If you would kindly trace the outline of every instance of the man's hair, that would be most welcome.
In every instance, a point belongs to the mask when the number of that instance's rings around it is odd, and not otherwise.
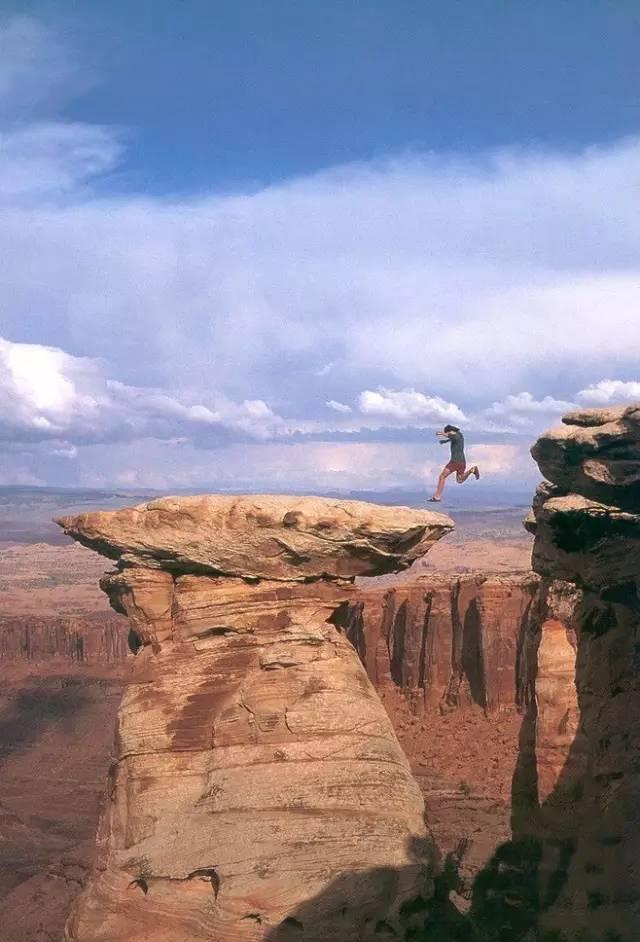
[[[449,424],[448,424],[444,426],[444,432],[459,432],[460,430],[459,428],[453,425]]]

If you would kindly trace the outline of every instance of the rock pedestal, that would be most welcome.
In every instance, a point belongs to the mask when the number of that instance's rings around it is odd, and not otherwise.
[[[99,861],[67,924],[66,939],[75,942],[254,942],[258,940],[365,940],[402,938],[408,922],[418,920],[432,891],[433,848],[425,828],[423,801],[382,706],[351,644],[336,624],[335,610],[353,595],[352,577],[403,570],[453,525],[439,513],[310,498],[259,497],[199,497],[156,501],[133,509],[62,519],[66,533],[119,562],[117,571],[102,582],[115,608],[128,616],[139,651],[118,718],[116,757],[109,779],[107,806],[99,829]]]

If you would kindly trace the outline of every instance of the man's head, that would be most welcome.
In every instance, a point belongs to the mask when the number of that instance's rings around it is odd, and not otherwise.
[[[457,433],[461,430],[460,429],[454,425],[448,424],[449,425],[445,425],[443,431],[446,433]]]

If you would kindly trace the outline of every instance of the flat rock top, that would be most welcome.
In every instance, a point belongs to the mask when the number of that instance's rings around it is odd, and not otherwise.
[[[575,465],[583,456],[592,456],[603,450],[607,450],[618,442],[621,448],[631,447],[640,440],[640,403],[628,406],[604,409],[593,409],[570,412],[563,417],[562,424],[545,432],[533,446],[532,453],[535,461],[548,460],[552,455],[557,461],[561,459]]]
[[[207,495],[190,497],[168,497],[116,511],[87,513],[57,521],[68,535],[108,557],[121,560],[123,564],[151,566],[182,572],[205,572],[247,578],[264,578],[289,581],[319,578],[349,578],[359,575],[377,575],[404,570],[417,558],[427,553],[432,544],[454,528],[448,516],[433,511],[313,497],[261,495]]]
[[[630,404],[632,405],[604,408],[597,408],[578,410],[567,413],[562,419],[563,424],[571,426],[595,427],[614,422],[626,421],[631,422],[640,422],[640,404]]]

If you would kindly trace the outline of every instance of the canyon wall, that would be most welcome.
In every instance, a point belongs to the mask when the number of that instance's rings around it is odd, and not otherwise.
[[[457,862],[456,904],[464,909],[470,904],[475,878],[498,845],[510,838],[510,783],[515,761],[521,692],[518,671],[523,669],[522,639],[532,636],[539,606],[536,576],[530,573],[496,576],[478,573],[471,576],[410,575],[399,585],[371,589],[366,580],[355,588],[356,599],[341,606],[333,620],[348,631],[386,708],[427,804],[429,824],[443,857],[454,854]],[[6,712],[0,716],[10,757],[4,760],[0,799],[16,816],[4,827],[5,841],[0,846],[0,866],[15,873],[12,885],[0,890],[0,917],[8,933],[7,942],[29,942],[38,926],[46,925],[53,939],[58,939],[62,923],[92,864],[98,802],[103,794],[119,691],[133,659],[131,650],[143,652],[144,625],[137,619],[137,633],[130,628],[128,618],[107,611],[81,617],[17,616],[0,618],[0,662],[5,683]],[[36,767],[49,781],[46,798],[31,771]],[[23,841],[20,836],[36,821],[33,840]],[[464,670],[481,682],[472,684]],[[9,691],[5,680],[16,675]],[[465,657],[455,662],[456,653],[465,651]],[[60,879],[70,871],[74,879]]]
[[[539,577],[531,572],[507,574],[420,575],[404,583],[371,589],[360,584],[357,599],[342,608],[341,619],[387,709],[425,797],[429,823],[443,858],[448,861],[451,898],[460,913],[467,913],[472,904],[476,880],[490,862],[497,848],[511,841],[511,782],[518,757],[518,737],[527,696],[528,658],[538,655],[530,642],[538,636],[544,606]]]
[[[374,685],[381,692],[394,688],[400,690],[416,714],[435,709],[445,710],[477,704],[489,715],[513,709],[520,700],[521,643],[538,615],[539,579],[532,573],[490,575],[481,573],[461,576],[424,575],[397,587],[369,589],[361,587],[356,600],[344,606],[341,616],[346,632],[359,654]]]
[[[520,927],[537,926],[538,938],[577,942],[635,942],[640,936],[640,781],[638,767],[640,736],[637,718],[640,706],[640,406],[572,413],[563,419],[564,425],[542,436],[531,451],[547,481],[538,489],[528,525],[535,534],[533,566],[542,577],[545,608],[538,632],[530,635],[526,687],[527,711],[523,725],[519,763],[514,785],[514,840],[509,851],[514,871],[529,874],[528,888],[521,898]]]
[[[95,833],[113,741],[115,720],[132,658],[127,642],[128,630],[127,619],[109,612],[71,617],[8,615],[6,606],[0,622],[0,883],[0,937],[3,942],[59,942],[72,902],[87,879],[95,859]]]
[[[109,797],[100,827],[97,865],[69,920],[65,938],[79,942],[184,942],[215,937],[219,942],[294,939],[392,939],[424,924],[433,882],[435,851],[425,826],[423,801],[387,716],[351,644],[334,621],[354,596],[353,577],[393,572],[407,567],[453,526],[442,514],[319,499],[210,497],[162,500],[130,510],[84,515],[61,523],[73,537],[118,561],[119,570],[102,583],[116,609],[127,614],[139,649],[118,718],[117,754],[109,776]]]
[[[0,662],[15,664],[22,662],[35,668],[39,664],[45,664],[50,668],[56,664],[97,665],[105,666],[122,663],[131,653],[128,622],[122,616],[106,611],[77,616],[22,615],[18,614],[0,616]]]

